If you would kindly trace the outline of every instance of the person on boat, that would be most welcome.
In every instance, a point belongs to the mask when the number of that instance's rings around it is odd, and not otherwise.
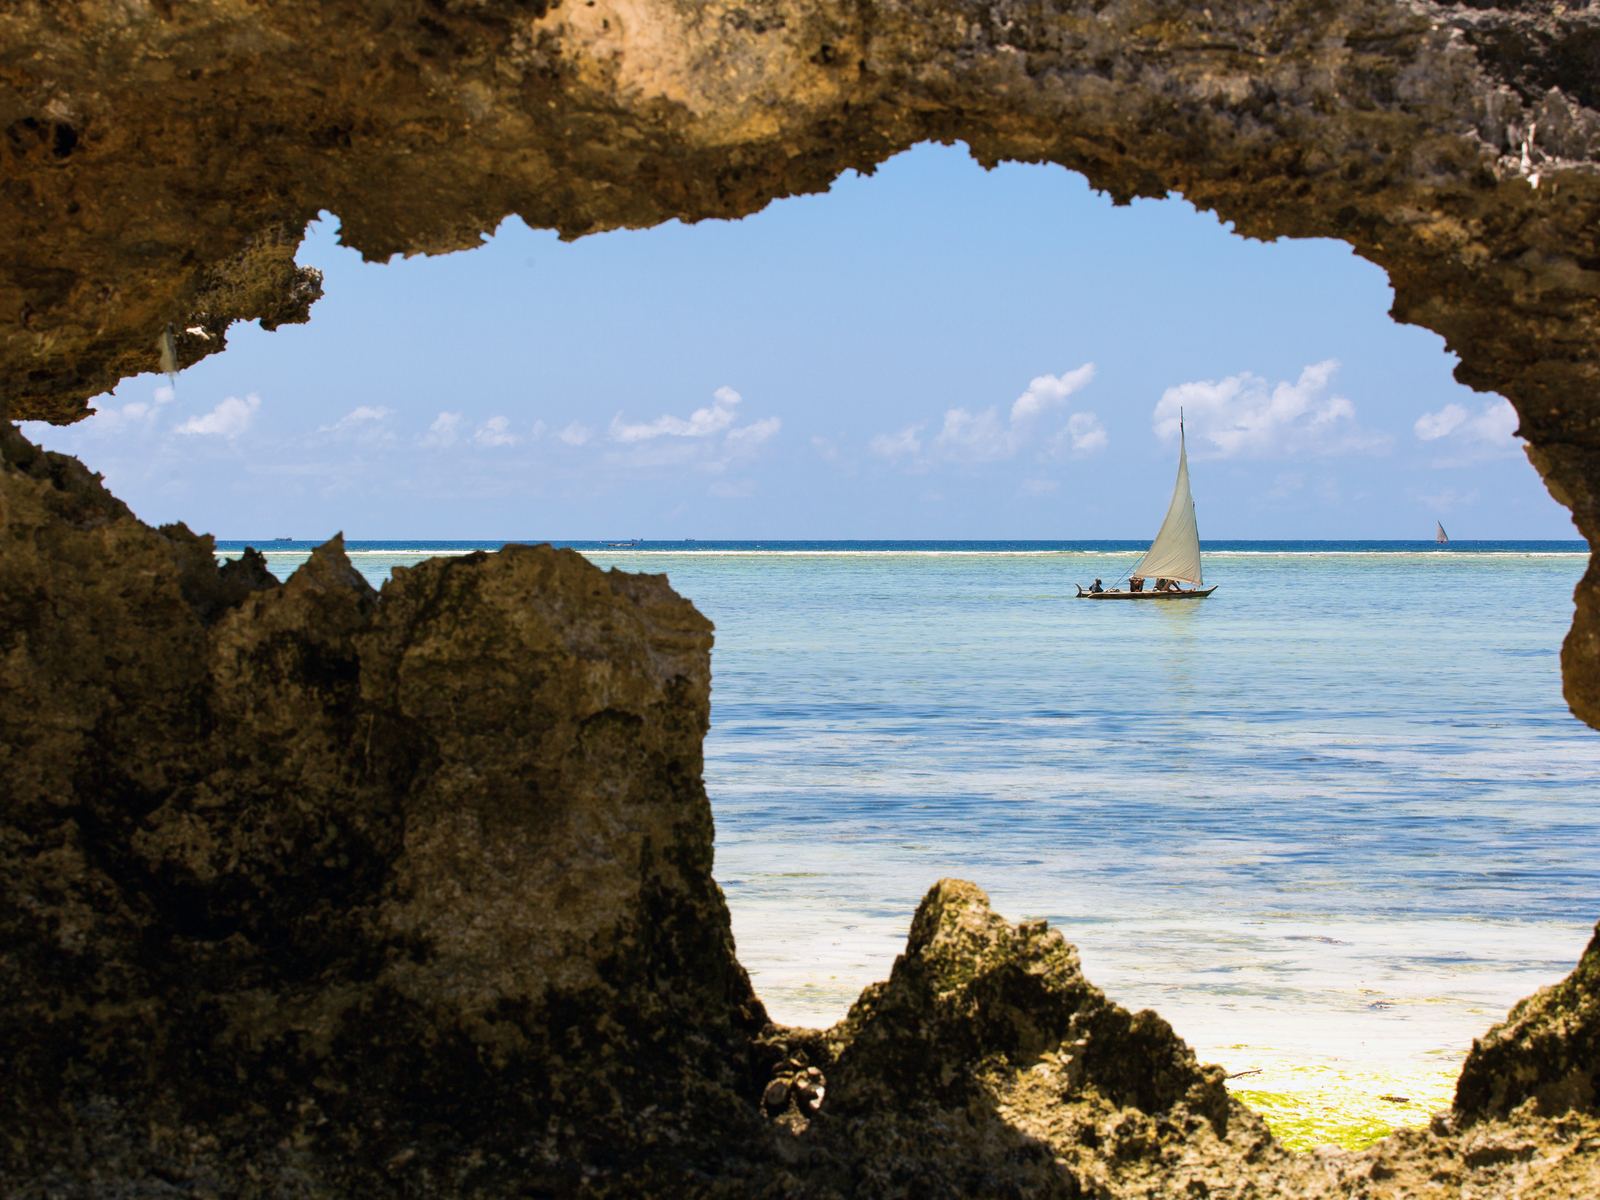
[[[1130,577],[1130,591],[1135,592],[1142,592],[1144,587],[1145,580],[1141,577]]]
[[[1169,590],[1170,585],[1170,581],[1165,578],[1158,578],[1154,590],[1158,592],[1165,592]]]
[[[1102,581],[1097,577],[1089,590],[1091,594],[1099,594],[1104,592]]]

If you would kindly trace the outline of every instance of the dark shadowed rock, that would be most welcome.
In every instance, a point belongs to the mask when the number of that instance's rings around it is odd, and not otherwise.
[[[728,1157],[723,1137],[757,1121],[743,1094],[745,1045],[766,1019],[734,957],[725,906],[710,873],[712,836],[699,749],[708,718],[710,625],[656,577],[601,573],[572,552],[526,547],[422,564],[389,583],[382,604],[332,540],[279,588],[252,555],[219,571],[209,539],[141,526],[72,460],[37,452],[7,428],[1,585],[3,755],[0,1053],[5,1080],[0,1174],[51,1195],[104,1195],[167,1185],[229,1192],[266,1171],[277,1194],[468,1193],[512,1187],[562,1194],[587,1177],[699,1178]]]
[[[844,1022],[829,1034],[843,1047],[836,1055],[832,1104],[843,1114],[929,1105],[963,1105],[982,1089],[985,1070],[1029,1070],[1049,1058],[1069,1082],[1065,1094],[1094,1094],[1114,1106],[1161,1114],[1183,1101],[1224,1128],[1229,1108],[1221,1067],[1200,1067],[1189,1049],[1155,1013],[1131,1014],[1110,1002],[1082,976],[1076,949],[1042,921],[1010,925],[990,909],[986,895],[971,883],[943,879],[926,895],[913,921],[906,952],[897,959],[889,981],[867,988]]]
[[[1539,1115],[1554,1117],[1573,1112],[1597,1113],[1596,1081],[1600,1073],[1600,932],[1598,928],[1576,968],[1566,979],[1523,1000],[1513,1007],[1504,1023],[1496,1025],[1474,1043],[1458,1082],[1455,1104],[1458,1119],[1468,1123],[1504,1117],[1528,1104]]]
[[[887,982],[868,987],[844,1021],[828,1032],[827,1100],[805,1135],[830,1153],[856,1196],[1082,1195],[1122,1187],[1168,1153],[1180,1153],[1212,1175],[1272,1145],[1262,1121],[1226,1095],[1221,1067],[1201,1067],[1190,1050],[1154,1012],[1131,1014],[1111,1003],[1081,973],[1077,951],[1041,920],[1011,925],[994,913],[980,888],[959,880],[941,880],[924,898],[912,922],[910,937]],[[1186,1177],[1169,1181],[1181,1196]]]

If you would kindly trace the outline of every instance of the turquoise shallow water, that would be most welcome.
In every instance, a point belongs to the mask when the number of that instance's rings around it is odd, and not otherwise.
[[[1141,547],[1037,544],[678,544],[609,549],[580,545],[600,565],[663,573],[717,623],[713,719],[705,770],[718,824],[718,876],[729,896],[741,958],[777,1020],[832,1022],[866,983],[886,976],[918,899],[935,879],[951,874],[981,883],[1007,917],[1046,916],[1080,947],[1088,976],[1124,1005],[1155,1007],[1202,1050],[1246,1047],[1285,1058],[1449,1064],[1516,999],[1570,971],[1600,910],[1600,736],[1571,718],[1560,697],[1558,653],[1587,552],[1581,543],[1471,545],[1207,544],[1208,601],[1171,603],[1076,602],[1070,584],[1123,571]],[[351,543],[352,560],[378,584],[392,566],[468,545]],[[286,575],[309,547],[266,544],[274,569]]]

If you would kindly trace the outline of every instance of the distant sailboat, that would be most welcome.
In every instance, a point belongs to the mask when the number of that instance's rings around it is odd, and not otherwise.
[[[1442,525],[1442,522],[1437,522],[1438,528],[1437,527],[1436,543],[1443,544],[1448,543],[1449,539]]]
[[[1088,591],[1078,586],[1078,598],[1103,599],[1181,599],[1206,597],[1216,590],[1216,586],[1202,590],[1203,578],[1197,523],[1187,464],[1185,436],[1180,415],[1180,457],[1175,487],[1166,517],[1150,548],[1130,575],[1130,587],[1126,590]],[[1143,590],[1144,581],[1162,579],[1194,585],[1191,589]],[[1140,589],[1134,591],[1131,581],[1139,581]]]

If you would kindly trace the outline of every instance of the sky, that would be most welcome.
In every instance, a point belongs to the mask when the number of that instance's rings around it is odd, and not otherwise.
[[[1441,337],[1390,320],[1386,275],[1335,241],[1247,241],[1177,197],[1116,207],[1062,167],[1008,164],[986,173],[959,147],[923,145],[819,195],[785,199],[744,220],[606,233],[565,244],[512,218],[475,251],[370,265],[339,243],[336,213],[313,223],[298,260],[325,271],[325,294],[305,326],[235,325],[226,349],[178,375],[136,377],[95,402],[96,416],[67,428],[25,423],[30,439],[83,458],[149,524],[178,520],[222,538],[481,539],[1136,539],[1153,537],[1171,497],[1182,409],[1202,539],[1429,539],[1440,519],[1455,540],[1577,538],[1525,458],[1508,403],[1455,384]]]

